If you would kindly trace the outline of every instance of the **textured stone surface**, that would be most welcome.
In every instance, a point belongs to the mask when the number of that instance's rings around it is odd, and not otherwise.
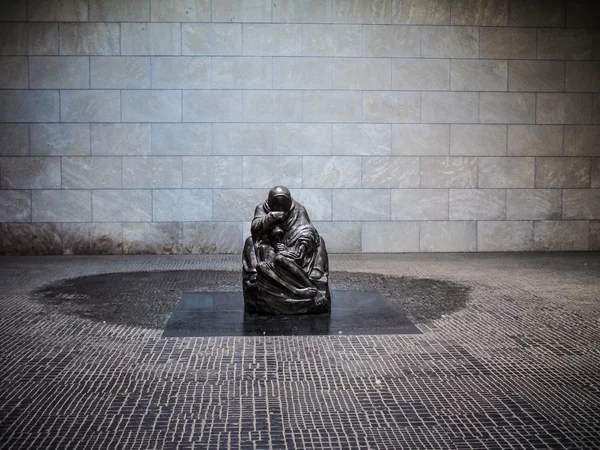
[[[523,91],[530,92],[534,91],[543,92],[559,92],[564,91],[565,85],[565,77],[564,62],[560,61],[536,61],[528,60],[516,61],[509,61],[508,70],[508,89],[511,91]]]
[[[478,186],[481,188],[534,188],[535,158],[531,157],[489,157],[487,158],[480,158],[479,165]]]
[[[65,0],[61,1],[49,0],[29,0],[27,5],[28,21],[67,21],[71,22],[84,21],[88,20],[88,0]]]
[[[368,157],[364,157],[362,163],[362,188],[414,188],[419,187],[420,175],[420,161],[418,157],[405,157],[372,156]]]
[[[592,122],[592,98],[591,94],[578,94],[542,93],[537,95],[537,123],[546,124],[587,124]]]
[[[575,219],[600,219],[600,189],[565,189],[563,193],[563,218],[568,220]]]
[[[318,24],[303,25],[305,39],[302,48],[302,54],[305,56],[360,56],[361,48],[361,26],[357,25],[346,25],[336,24],[332,25]],[[379,56],[381,55],[373,54],[369,56]]]
[[[111,223],[64,223],[62,227],[61,233],[63,252],[66,255],[105,255],[122,254],[123,232],[123,228],[121,224]]]
[[[212,126],[209,124],[180,124],[174,123],[170,124],[162,123],[152,124],[152,155],[159,155],[171,156],[180,155],[206,155],[212,153]]]
[[[305,121],[314,122],[360,122],[361,118],[362,96],[360,92],[352,91],[308,91],[303,94],[303,116]]]
[[[480,52],[479,56],[485,58],[496,58],[501,59],[505,58],[516,59],[536,59],[536,29],[524,28],[482,27],[480,30]]]
[[[200,90],[196,91],[186,91],[182,92],[183,100],[183,121],[188,122],[238,122],[242,121],[242,101],[243,96],[242,91],[236,90],[221,91],[217,90]]]
[[[29,132],[30,125],[26,124],[0,124],[0,156],[25,156],[29,154],[30,137]]]
[[[147,0],[89,0],[89,21],[98,22],[106,21],[110,22],[114,21],[133,22],[147,22],[150,18],[150,2]]]
[[[302,94],[300,91],[280,90],[272,90],[270,91],[259,90],[255,91],[244,91],[243,96],[243,117],[246,122],[300,122],[302,119]]]
[[[565,90],[569,92],[600,92],[600,62],[592,61],[566,61],[566,79]]]
[[[91,124],[91,153],[95,156],[103,155],[114,156],[141,156],[150,154],[151,134],[151,128],[150,124]]]
[[[119,24],[107,23],[63,23],[59,29],[59,46],[61,55],[118,55],[120,52],[120,44],[121,40]]]
[[[23,23],[3,23],[0,27],[0,55],[26,55],[28,51],[28,31],[27,24]]]
[[[121,55],[180,55],[182,50],[182,25],[174,23],[123,23],[121,26]],[[188,25],[184,25],[183,40],[183,54],[187,54],[185,43],[186,35],[185,30]]]
[[[32,193],[32,222],[88,222],[92,220],[91,203],[91,195],[90,191],[82,190],[34,190]]]
[[[121,93],[117,90],[66,90],[61,92],[60,101],[60,116],[62,121],[71,122],[121,122]]]
[[[415,222],[367,222],[362,225],[362,251],[369,253],[419,252],[419,223]]]
[[[243,162],[242,157],[236,156],[208,156],[204,157],[183,157],[183,188],[238,188],[242,187]]]
[[[422,251],[420,237],[403,242],[404,232],[423,234],[419,221],[482,221],[481,230],[491,230],[477,251],[534,249],[527,234],[535,221],[592,220],[596,195],[587,191],[600,188],[600,84],[600,24],[593,0],[224,0],[7,0],[0,5],[0,186],[16,204],[9,216],[31,221],[23,211],[28,190],[90,190],[101,206],[67,233],[57,221],[58,249],[34,239],[43,252],[87,253],[123,253],[122,222],[153,222],[152,189],[184,198],[192,189],[210,192],[210,217],[186,219],[186,201],[161,202],[162,224],[177,223],[177,252],[214,251],[212,245],[233,252],[223,241],[241,225],[247,235],[252,212],[272,184],[287,183],[319,223],[332,223],[327,233],[343,232],[354,240],[346,246],[338,236],[335,246],[353,252],[385,250],[376,230],[399,237],[389,246],[397,251]],[[183,245],[184,223],[221,236],[192,248]],[[342,201],[353,203],[355,195],[361,202],[356,219],[342,213]],[[32,252],[31,247],[8,238],[10,251]],[[109,208],[102,200],[121,191],[127,197]],[[563,190],[573,189],[571,210],[564,210]],[[411,206],[409,195],[423,197]],[[227,227],[221,235],[213,222]],[[498,242],[492,242],[494,229],[498,230]],[[409,224],[382,223],[390,219]]]
[[[96,190],[92,191],[92,213],[94,222],[146,222],[152,220],[152,191],[148,190]]]
[[[90,57],[90,87],[96,89],[147,89],[151,87],[150,58],[146,57],[131,57],[110,56],[106,57]]]
[[[590,158],[568,157],[541,157],[536,159],[535,182],[535,188],[590,188],[591,162]]]
[[[274,186],[281,185],[291,188],[302,187],[302,158],[295,156],[245,156],[243,159],[243,187],[248,188],[262,188],[269,189]]]
[[[236,254],[241,253],[243,246],[243,237],[242,224],[238,222],[196,222],[196,223],[183,223],[183,252],[195,254]]]
[[[373,1],[367,0],[334,0],[333,5],[333,22],[346,23],[365,23],[369,24],[382,23],[390,23],[392,11],[392,0],[377,0]]]
[[[449,220],[503,220],[505,216],[505,200],[506,194],[504,189],[450,189],[449,194]]]
[[[425,57],[444,58],[476,58],[479,53],[479,35],[477,27],[423,27],[421,34],[421,55]]]
[[[212,3],[212,20],[216,22],[271,22],[271,0],[220,0]]]
[[[333,155],[389,155],[391,152],[391,144],[392,140],[391,131],[391,126],[383,124],[363,124],[359,125],[351,124],[333,124]]]
[[[214,154],[223,155],[261,155],[270,154],[273,144],[273,126],[270,124],[234,124],[213,124],[213,150]]]
[[[155,89],[205,89],[210,87],[211,79],[210,57],[182,57],[178,58],[168,57],[154,57],[152,60],[152,87]]]
[[[418,93],[414,92],[377,91],[363,93],[363,106],[362,117],[364,122],[381,122],[404,123],[415,123],[419,122],[421,113],[420,108],[420,97]]]
[[[447,125],[424,125],[418,124],[414,125],[394,124],[392,127],[392,154],[399,155],[409,155],[430,156],[449,155],[450,127]]]
[[[152,199],[153,211],[153,221],[158,222],[186,221],[190,222],[212,220],[212,191],[209,189],[158,189],[153,191]]]
[[[0,222],[31,222],[31,192],[26,190],[2,190],[0,193]]]
[[[564,135],[564,152],[566,156],[600,156],[600,126],[579,126],[576,125],[572,126],[565,126]]]
[[[279,59],[274,59],[267,57],[213,57],[211,60],[211,84],[212,88],[223,89],[267,89],[272,86],[279,87],[285,87],[276,85],[274,82],[272,73]]]
[[[265,201],[269,191],[265,189],[217,189],[213,191],[213,220],[220,221],[251,221],[254,215],[254,211],[257,205]]]
[[[575,60],[584,59],[593,59],[593,31],[584,29],[572,29],[548,28],[546,29],[539,29],[538,34],[538,51],[537,55],[539,59]]]
[[[421,222],[420,227],[420,251],[425,252],[472,252],[477,250],[477,222],[473,221],[435,221],[433,222]]]
[[[312,188],[356,188],[360,187],[361,179],[361,158],[354,156],[333,156],[329,157],[323,156],[308,156],[303,158],[303,187]]]
[[[450,155],[457,156],[503,156],[507,154],[507,130],[506,126],[500,125],[451,125],[450,130]]]
[[[183,242],[183,224],[179,223],[127,223],[123,225],[123,250],[124,254],[164,254],[181,253]]]
[[[0,173],[0,185],[2,189],[60,189],[61,180],[60,171],[60,158],[54,157],[4,157],[0,159],[1,172]]]
[[[510,189],[506,191],[506,220],[560,220],[562,217],[562,191],[559,189]]]
[[[449,92],[423,92],[421,95],[421,121],[429,123],[478,123],[478,93]]]
[[[484,123],[495,123],[522,124],[535,123],[536,119],[536,95],[532,93],[481,93],[479,107],[480,121]]]
[[[29,58],[29,84],[31,88],[42,89],[88,89],[90,86],[89,61],[87,57],[72,57],[68,56],[64,57],[41,56]]]
[[[292,194],[294,199],[302,204],[307,210],[312,221],[318,221],[331,220],[332,216],[332,189],[294,189]]]
[[[332,2],[319,0],[280,0],[273,4],[273,22],[309,23],[330,23],[332,20],[332,14],[333,6]]]
[[[29,55],[56,55],[59,53],[58,38],[58,24],[54,23],[27,23],[28,39],[28,51]]]
[[[421,160],[421,187],[426,188],[475,188],[477,185],[477,169],[478,163],[477,158],[471,157],[423,157]]]
[[[407,0],[400,2],[392,1],[392,23],[420,25],[448,25],[450,22],[450,0]]]
[[[589,249],[592,251],[600,251],[600,221],[594,221],[590,223]]]
[[[508,25],[508,6],[509,0],[451,0],[451,25],[499,26],[504,26]]]
[[[529,221],[482,221],[478,222],[477,235],[477,250],[484,252],[498,252],[507,251],[512,252],[529,251],[533,250],[534,223]]]
[[[182,24],[182,51],[184,55],[240,55],[242,51],[242,28],[240,24],[197,24]]]
[[[209,22],[211,19],[211,4],[210,0],[151,0],[151,20],[154,22]]]
[[[2,232],[2,253],[6,255],[58,255],[62,254],[62,246],[60,234],[61,224],[53,223],[2,223],[0,228]]]
[[[243,31],[244,50],[243,55],[264,56],[300,56],[302,53],[302,26],[298,24],[244,24]],[[239,52],[232,45],[231,50],[232,54],[237,54],[241,53],[241,47]],[[230,38],[232,40],[234,36]]]
[[[175,90],[127,90],[122,92],[122,122],[177,122],[181,121],[182,115],[182,108],[181,91]]]
[[[313,223],[316,228],[325,241],[329,253],[361,253],[361,234],[362,226],[361,222],[344,222],[315,222]]]
[[[62,159],[61,167],[62,183],[62,189],[117,189],[122,187],[122,180],[121,159],[117,157],[66,157]]]
[[[394,189],[391,194],[391,220],[448,220],[449,208],[448,190],[444,189]]]
[[[273,124],[273,154],[284,155],[328,155],[332,153],[332,146],[336,146],[336,137],[334,136],[332,145],[332,127],[330,124],[316,124],[289,123],[285,124]],[[337,133],[338,139],[342,141],[345,136]]]
[[[182,188],[182,157],[160,156],[134,157],[128,156],[123,158],[122,162],[123,166],[123,188]]]
[[[58,91],[32,90],[5,90],[0,92],[0,122],[55,122],[59,120],[59,96]]]
[[[333,220],[352,221],[390,220],[390,194],[388,190],[384,189],[333,189]]]
[[[389,58],[335,58],[333,61],[333,89],[366,90],[383,90],[392,88],[391,64]]]
[[[529,0],[525,2],[515,1],[510,1],[509,16],[509,26],[532,27],[563,27],[565,24],[565,9],[564,0]]]
[[[6,56],[4,57],[0,57],[0,67],[2,67],[2,71],[0,73],[0,89],[28,89],[28,58],[17,56]]]
[[[589,239],[589,221],[542,221],[534,223],[534,251],[584,251],[588,249]]]
[[[420,46],[420,37],[418,27],[414,27],[398,25],[363,25],[362,48],[362,52],[363,56],[372,57],[414,57],[419,56]],[[353,56],[351,55],[342,55],[345,56]]]
[[[450,85],[450,61],[443,59],[424,59],[402,58],[396,58],[392,60],[392,84],[394,90],[448,90]]]
[[[32,124],[30,128],[30,149],[31,155],[40,156],[61,156],[90,155],[90,124]]]
[[[590,28],[594,27],[596,28],[600,27],[600,21],[599,17],[600,13],[600,6],[593,0],[576,0],[567,2],[567,27],[585,27]]]
[[[508,125],[508,156],[560,156],[563,152],[563,127],[559,126],[551,126],[545,125],[541,126],[535,125]]]

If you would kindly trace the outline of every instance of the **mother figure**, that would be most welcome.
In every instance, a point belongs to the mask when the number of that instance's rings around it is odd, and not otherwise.
[[[266,201],[256,207],[251,227],[251,235],[245,242],[243,253],[243,283],[245,306],[247,312],[266,314],[303,314],[329,312],[331,303],[328,281],[328,257],[324,241],[312,224],[304,206],[294,200],[286,187],[276,186],[270,190]]]

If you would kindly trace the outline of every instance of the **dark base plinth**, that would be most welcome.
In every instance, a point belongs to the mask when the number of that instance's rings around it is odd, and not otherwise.
[[[186,292],[168,322],[162,337],[252,336],[323,335],[408,334],[420,334],[419,330],[410,320],[403,311],[393,306],[390,301],[377,292],[367,291],[332,291],[331,312],[324,314],[271,315],[251,314],[246,312],[242,292]]]

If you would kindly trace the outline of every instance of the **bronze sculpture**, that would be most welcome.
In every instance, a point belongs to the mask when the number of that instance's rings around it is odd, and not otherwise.
[[[245,308],[246,312],[264,314],[308,314],[330,312],[331,300],[328,282],[329,273],[327,252],[324,241],[312,224],[304,206],[294,200],[286,187],[276,186],[270,190],[266,201],[256,207],[251,227],[251,235],[245,242],[243,253],[243,285]]]

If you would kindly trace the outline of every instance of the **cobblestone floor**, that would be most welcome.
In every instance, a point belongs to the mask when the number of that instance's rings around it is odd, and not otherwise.
[[[178,299],[182,275],[186,280],[186,290],[237,290],[238,256],[0,258],[0,449],[163,449],[245,448],[249,449],[346,448],[599,448],[600,440],[600,254],[545,254],[364,255],[331,257],[333,288],[375,287],[410,316],[422,334],[359,336],[161,338],[164,326]],[[145,288],[132,288],[132,272],[135,276]],[[164,273],[180,273],[171,279]]]

